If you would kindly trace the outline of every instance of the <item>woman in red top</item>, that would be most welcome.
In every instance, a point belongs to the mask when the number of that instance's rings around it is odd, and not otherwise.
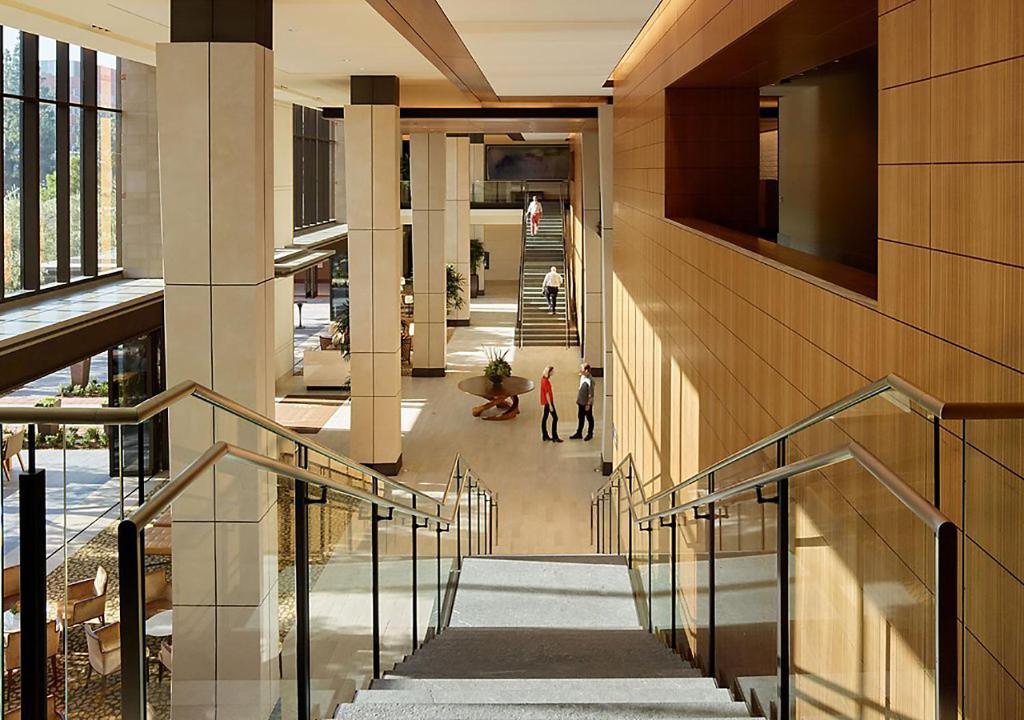
[[[540,401],[544,408],[542,423],[542,437],[543,441],[562,442],[557,433],[557,426],[558,418],[556,410],[550,378],[554,371],[553,366],[547,366],[544,371],[540,383]],[[552,418],[551,433],[549,437],[547,426],[549,414]]]

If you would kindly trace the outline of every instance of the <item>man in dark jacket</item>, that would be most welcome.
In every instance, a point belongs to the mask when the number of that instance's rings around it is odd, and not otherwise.
[[[594,420],[592,408],[595,394],[593,378],[591,372],[591,365],[583,364],[580,371],[580,383],[577,396],[578,414],[578,423],[577,430],[569,439],[583,439],[587,441],[591,440],[593,436]],[[583,436],[584,420],[588,424],[586,437]]]

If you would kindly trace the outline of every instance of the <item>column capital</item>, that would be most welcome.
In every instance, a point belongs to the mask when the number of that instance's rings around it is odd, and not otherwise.
[[[170,36],[171,42],[209,42],[256,43],[270,50],[273,46],[273,0],[234,0],[230,3],[219,0],[171,0],[170,17],[171,23]]]
[[[388,75],[355,75],[350,77],[350,105],[400,105],[400,82],[398,76]]]

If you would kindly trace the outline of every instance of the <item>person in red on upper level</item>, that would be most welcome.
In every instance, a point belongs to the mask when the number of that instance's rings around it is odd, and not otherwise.
[[[550,378],[554,371],[554,366],[547,366],[544,371],[540,383],[540,401],[544,408],[542,423],[542,437],[543,441],[551,441],[559,443],[564,442],[558,437],[557,428],[558,417],[556,411],[552,387]],[[551,432],[549,437],[547,426],[549,415],[552,417]]]

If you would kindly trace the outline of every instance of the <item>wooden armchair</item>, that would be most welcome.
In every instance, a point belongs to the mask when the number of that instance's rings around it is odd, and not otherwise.
[[[158,675],[158,681],[162,682],[165,669],[169,673],[173,673],[173,649],[171,644],[167,642],[162,642],[157,658],[159,662]]]
[[[20,566],[15,565],[3,569],[3,591],[2,610],[6,612],[19,602],[20,598]]]
[[[99,619],[101,624],[105,624],[105,612],[108,576],[104,567],[99,565],[94,579],[75,582],[68,586],[66,604],[58,609],[58,618],[66,630],[94,619]]]
[[[95,629],[85,625],[85,629],[89,661],[86,680],[90,680],[93,670],[103,678],[104,687],[107,683],[107,676],[118,672],[121,667],[120,628],[118,622]]]
[[[168,579],[164,569],[155,569],[146,573],[145,580],[145,615],[147,619],[160,612],[172,609],[172,584]]]
[[[17,459],[21,469],[24,473],[25,467],[21,457],[21,452],[23,448],[26,435],[25,428],[11,434],[2,444],[2,460],[0,463],[4,479],[11,480],[13,469],[13,459]]]
[[[14,672],[21,670],[22,655],[21,650],[21,639],[22,635],[20,631],[10,633],[7,637],[4,647],[4,663],[5,677],[4,684],[5,696],[9,697]],[[60,647],[60,636],[55,622],[48,622],[46,628],[46,643],[47,657],[50,662],[50,668],[51,680],[56,680],[58,674],[57,657]]]

